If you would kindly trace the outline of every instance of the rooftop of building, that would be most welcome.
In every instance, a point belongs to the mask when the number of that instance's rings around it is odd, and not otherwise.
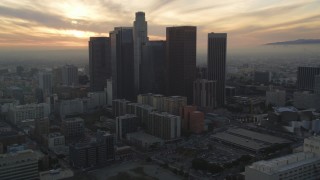
[[[2,105],[8,103],[17,103],[18,101],[14,99],[0,99],[0,105]]]
[[[171,114],[167,112],[161,112],[155,111],[150,113],[151,114],[153,114],[166,117],[181,117],[179,116],[178,116]]]
[[[20,109],[27,108],[42,107],[42,106],[47,105],[49,104],[44,103],[40,103],[38,104],[31,104],[19,105],[15,106],[15,109],[19,109],[22,108]]]
[[[306,137],[305,142],[307,140],[308,141],[312,141],[318,143],[320,143],[320,136],[312,136],[307,138]]]
[[[131,102],[125,99],[116,99],[111,101],[116,102],[120,102],[129,103]]]
[[[163,140],[162,139],[151,135],[143,132],[135,132],[133,133],[129,133],[128,132],[127,137],[129,136],[134,138],[137,139],[141,140],[143,142],[148,143],[163,142]]]
[[[65,136],[61,133],[59,132],[55,132],[53,133],[49,133],[48,136],[50,138],[58,137]]]
[[[15,164],[22,163],[26,161],[37,160],[37,156],[35,152],[33,150],[29,149],[25,150],[23,150],[12,153],[0,154],[0,166],[3,166],[11,164]]]
[[[67,118],[62,121],[64,122],[84,122],[84,119],[83,119],[79,117],[75,117],[71,118]]]
[[[264,134],[248,130],[240,128],[231,128],[233,129],[229,129],[226,131],[230,134],[238,135],[239,136],[249,139],[257,140],[263,142],[263,143],[276,144],[290,143],[290,141],[285,139],[273,136],[266,134]]]
[[[253,140],[248,139],[234,135],[226,133],[227,132],[221,132],[223,133],[218,133],[211,136],[212,137],[216,139],[222,140],[223,141],[228,142],[232,144],[237,145],[241,147],[243,147],[251,150],[258,151],[262,149],[269,147],[263,143],[259,143]]]
[[[156,109],[150,105],[146,104],[138,103],[130,103],[127,105],[132,105],[147,109]]]
[[[42,172],[39,173],[40,177],[40,180],[47,180],[58,179],[62,179],[67,178],[75,176],[74,175],[73,171],[69,169],[64,169],[58,168],[60,169],[56,169]]]
[[[116,118],[123,119],[132,118],[136,118],[138,117],[134,114],[124,114],[126,115],[119,116]]]
[[[301,153],[296,153],[277,158],[265,161],[259,161],[254,163],[250,166],[249,167],[251,168],[267,174],[274,174],[285,171],[301,166],[305,164],[309,164],[315,162],[320,161],[320,157],[317,157],[314,153],[306,152],[299,152]]]
[[[208,34],[208,37],[217,37],[226,38],[227,37],[227,33],[216,33],[212,32]]]
[[[274,111],[278,113],[287,112],[298,112],[298,111],[295,107],[291,106],[286,106],[288,107],[276,107],[275,106]]]

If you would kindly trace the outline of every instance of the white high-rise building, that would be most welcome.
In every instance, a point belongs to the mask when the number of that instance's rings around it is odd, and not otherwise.
[[[62,82],[64,86],[77,86],[79,82],[78,73],[78,67],[77,67],[73,65],[66,65],[62,67]]]
[[[149,118],[147,122],[147,131],[151,134],[157,137],[161,138],[165,140],[170,140],[180,138],[181,134],[181,120],[180,116],[176,116],[165,112],[160,113],[158,112],[152,112],[149,114]]]
[[[39,75],[39,87],[43,92],[44,96],[51,95],[52,91],[52,83],[53,85],[52,74],[49,72],[40,72]]]
[[[216,106],[216,81],[203,79],[199,79],[193,82],[193,100],[194,104],[202,108],[210,110],[214,109]]]
[[[145,13],[143,12],[137,12],[133,26],[133,32],[134,52],[134,83],[135,93],[137,94],[139,90],[140,87],[139,86],[140,65],[142,56],[141,57],[142,45],[144,44],[148,41],[147,32],[147,21],[145,21]]]
[[[49,116],[50,112],[50,105],[46,103],[41,103],[39,104],[34,104],[18,105],[9,111],[10,120],[12,123],[17,125],[21,123],[23,120],[38,119],[44,118]]]
[[[251,165],[246,167],[245,172],[245,179],[252,180],[256,179],[263,180],[296,179],[320,179],[320,137],[315,136],[313,137],[309,137],[304,140],[304,152],[295,153],[277,158],[265,161],[260,161],[256,162]]]

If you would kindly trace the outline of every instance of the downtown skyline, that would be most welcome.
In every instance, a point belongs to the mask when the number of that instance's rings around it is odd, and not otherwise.
[[[176,0],[168,1],[152,0],[141,3],[134,1],[88,1],[84,0],[80,1],[75,1],[71,0],[62,2],[38,1],[22,0],[24,1],[3,0],[0,4],[1,29],[0,38],[0,49],[4,49],[14,47],[21,47],[38,48],[42,47],[65,48],[69,47],[86,48],[89,36],[108,36],[109,32],[116,26],[131,26],[134,19],[133,13],[137,11],[144,11],[147,15],[149,34],[150,40],[164,40],[166,27],[171,26],[192,25],[197,26],[198,30],[197,35],[197,46],[200,51],[206,49],[207,37],[207,32],[226,32],[230,35],[228,46],[234,48],[255,46],[276,41],[284,41],[296,39],[315,39],[320,38],[318,27],[320,23],[320,14],[318,10],[320,6],[320,2],[313,0],[275,1],[252,0],[240,1],[228,0],[221,2],[203,0],[195,2],[187,0]]]

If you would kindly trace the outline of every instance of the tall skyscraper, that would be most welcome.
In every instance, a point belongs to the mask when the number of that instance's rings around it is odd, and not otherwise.
[[[135,94],[134,81],[134,63],[133,40],[133,29],[130,27],[115,27],[114,31],[110,32],[111,44],[111,51],[112,73],[112,85],[113,91],[112,89],[114,99],[120,99],[124,98],[130,100],[136,100]]]
[[[42,91],[45,97],[46,96],[51,95],[52,91],[52,86],[53,82],[52,75],[50,72],[40,72],[39,75],[39,87]]]
[[[111,77],[111,62],[110,49],[111,51],[110,44],[110,38],[106,37],[90,37],[89,46],[89,67],[90,83],[90,87],[91,91],[103,91],[107,81],[105,81]]]
[[[314,93],[316,94],[320,94],[320,75],[316,75],[315,78]]]
[[[216,81],[216,90],[217,102],[217,106],[223,106],[225,103],[225,85],[226,67],[226,63],[227,41],[227,34],[225,33],[209,33],[208,36],[208,79],[211,80]]]
[[[140,68],[140,93],[155,93],[164,94],[165,92],[165,71],[164,73],[165,67],[165,62],[166,42],[164,41],[150,41],[143,45],[142,48],[142,56]]]
[[[143,45],[148,41],[147,32],[147,21],[145,21],[145,13],[143,12],[137,12],[136,15],[135,20],[133,24],[133,32],[134,52],[134,85],[135,95],[137,95],[139,91],[140,82],[140,66],[142,55],[142,45]]]
[[[193,99],[193,82],[196,76],[196,36],[197,28],[193,26],[181,26],[179,27],[167,27],[166,32],[167,45],[166,60],[166,71],[167,76],[166,80],[167,92],[168,95],[175,95],[186,96],[188,99],[188,103],[191,103]]]
[[[315,77],[316,75],[320,75],[320,67],[298,67],[297,80],[297,87],[298,89],[303,90],[313,91],[315,86]]]
[[[62,81],[64,86],[77,86],[79,82],[78,71],[78,67],[77,67],[73,65],[66,65],[62,67]]]

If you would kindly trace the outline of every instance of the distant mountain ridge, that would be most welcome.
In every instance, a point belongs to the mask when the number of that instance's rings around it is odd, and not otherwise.
[[[297,39],[299,40],[288,41],[278,42],[268,43],[264,45],[296,45],[311,44],[320,44],[320,39]]]

